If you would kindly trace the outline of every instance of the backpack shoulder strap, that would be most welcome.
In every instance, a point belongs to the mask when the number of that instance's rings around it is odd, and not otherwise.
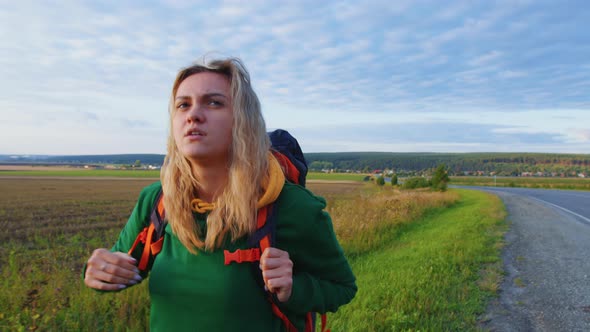
[[[138,245],[142,244],[141,254],[138,265],[139,270],[143,272],[148,271],[150,262],[152,262],[154,257],[161,251],[164,237],[164,232],[167,222],[165,219],[165,213],[163,199],[163,192],[161,188],[155,199],[150,217],[150,223],[138,235],[128,253],[130,256],[135,252]]]
[[[157,195],[152,212],[150,216],[150,224],[154,226],[156,234],[156,239],[159,239],[163,237],[165,228],[167,223],[165,218],[164,199],[163,191],[161,188]]]
[[[272,247],[274,243],[275,226],[274,216],[276,213],[276,209],[274,208],[274,204],[269,204],[257,210],[257,229],[248,239],[248,247],[251,249],[238,249],[233,252],[224,249],[224,264],[228,265],[234,262],[238,263],[249,262],[255,262],[259,261],[262,254],[267,247]]]

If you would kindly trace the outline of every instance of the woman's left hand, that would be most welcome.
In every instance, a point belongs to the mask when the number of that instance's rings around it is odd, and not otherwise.
[[[263,253],[260,259],[260,265],[264,282],[269,292],[275,293],[279,301],[284,302],[288,300],[291,296],[293,279],[292,278],[293,262],[290,260],[288,252],[275,248],[267,248]]]

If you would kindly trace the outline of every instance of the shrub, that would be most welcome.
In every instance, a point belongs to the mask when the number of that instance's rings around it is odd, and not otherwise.
[[[413,177],[408,179],[404,182],[404,183],[402,187],[404,189],[408,189],[425,188],[430,186],[431,185],[429,181],[422,177]]]
[[[385,179],[381,176],[379,176],[376,181],[376,184],[380,186],[383,186],[385,183]]]
[[[440,164],[436,169],[431,181],[433,190],[440,191],[446,191],[447,187],[447,183],[449,182],[449,177],[447,173],[446,168],[444,164]]]

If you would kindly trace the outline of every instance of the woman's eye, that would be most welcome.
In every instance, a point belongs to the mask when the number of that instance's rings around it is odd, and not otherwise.
[[[223,103],[219,101],[215,100],[211,100],[210,102],[209,100],[209,105],[212,106],[218,107],[223,106]]]
[[[181,110],[186,108],[188,107],[188,103],[184,102],[182,103],[177,104],[177,109]]]

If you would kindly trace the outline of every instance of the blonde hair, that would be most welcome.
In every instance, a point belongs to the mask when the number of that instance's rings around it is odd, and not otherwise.
[[[239,58],[229,58],[200,62],[180,70],[174,82],[169,106],[170,122],[167,151],[160,177],[164,194],[164,203],[166,210],[166,218],[170,224],[175,235],[190,252],[195,253],[197,248],[211,251],[222,246],[229,232],[232,241],[254,232],[256,225],[256,203],[261,191],[261,184],[268,172],[267,153],[271,146],[268,138],[259,100],[251,85],[249,73]],[[207,217],[207,229],[205,237],[201,232],[192,214],[191,201],[196,197],[199,181],[192,172],[190,161],[181,154],[174,139],[172,120],[175,112],[174,101],[180,84],[188,77],[203,72],[211,72],[221,74],[229,79],[233,109],[232,143],[229,152],[228,180],[224,189],[215,201],[216,207]]]

